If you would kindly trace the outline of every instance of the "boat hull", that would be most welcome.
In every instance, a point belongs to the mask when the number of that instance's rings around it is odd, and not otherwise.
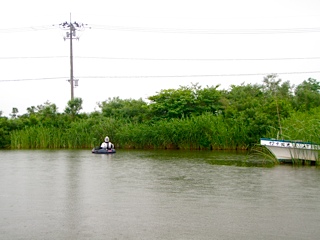
[[[97,154],[112,154],[116,153],[116,150],[114,149],[109,150],[101,148],[93,148],[92,151],[92,153]]]
[[[318,160],[318,151],[320,150],[320,146],[319,145],[308,142],[289,140],[278,140],[266,138],[261,138],[260,140],[260,144],[265,147],[280,161],[291,161],[297,159],[301,160],[316,161]]]

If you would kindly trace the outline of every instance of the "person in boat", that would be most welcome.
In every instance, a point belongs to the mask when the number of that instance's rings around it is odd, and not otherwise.
[[[109,141],[109,137],[107,136],[106,136],[104,141],[101,145],[100,147],[104,149],[105,149],[109,150],[114,149],[114,144],[113,144]]]

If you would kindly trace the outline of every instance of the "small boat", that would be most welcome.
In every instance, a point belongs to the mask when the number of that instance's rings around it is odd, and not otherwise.
[[[294,160],[299,160],[318,161],[318,152],[320,149],[320,145],[310,142],[306,142],[299,140],[280,140],[269,138],[261,138],[260,141],[261,146],[265,146],[280,162],[291,162]]]
[[[92,153],[97,154],[111,154],[116,153],[116,150],[114,149],[106,149],[98,147],[92,149]]]

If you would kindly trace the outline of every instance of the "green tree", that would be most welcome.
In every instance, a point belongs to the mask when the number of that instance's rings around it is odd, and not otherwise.
[[[102,115],[106,117],[129,119],[136,122],[140,122],[144,120],[145,119],[148,112],[148,108],[147,103],[142,100],[141,98],[137,100],[133,99],[121,99],[118,97],[114,97],[113,99],[109,98],[105,101],[99,104],[99,108],[100,107],[102,111]]]
[[[223,94],[225,98],[224,103],[224,109],[225,109],[224,113],[227,118],[232,118],[236,117],[239,113],[244,112],[250,117],[256,110],[260,108],[263,103],[263,93],[260,85],[256,84],[254,85],[248,84],[246,85],[242,84],[239,86],[231,85],[231,89]]]
[[[168,118],[166,119],[188,117],[196,115],[200,115],[206,112],[210,112],[215,113],[221,110],[223,106],[221,99],[221,92],[216,89],[220,86],[219,85],[205,88],[203,89],[197,84],[192,84],[192,86],[182,86],[178,89],[173,89],[163,90],[156,95],[152,96],[148,98],[151,102],[150,107],[152,116],[155,120],[159,119]]]
[[[36,107],[37,113],[43,116],[44,117],[53,117],[58,114],[58,109],[56,105],[56,104],[51,103],[48,101],[46,101],[43,105],[39,105]]]
[[[79,114],[82,109],[82,105],[83,101],[81,98],[74,98],[73,100],[69,100],[67,104],[67,106],[64,111],[64,113],[68,114],[69,115],[73,118],[77,115]]]
[[[197,88],[195,92],[195,110],[196,114],[194,115],[200,115],[206,112],[217,113],[221,112],[223,110],[222,95],[221,91],[217,90],[217,88],[221,85],[218,85],[214,86],[210,86],[212,87],[207,86],[206,88]]]
[[[295,92],[295,108],[300,111],[308,111],[313,108],[318,107],[320,104],[320,83],[314,79],[310,77],[307,81],[303,81],[301,84],[296,87]]]
[[[179,118],[186,117],[191,115],[191,113],[195,111],[195,98],[194,93],[191,88],[187,87],[181,87],[175,91],[175,89],[161,90],[157,95],[151,96],[148,98],[151,102],[150,106],[152,115],[153,115],[154,119],[171,118]]]
[[[58,115],[59,115],[57,106],[56,105],[56,104],[51,103],[48,101],[47,100],[44,104],[38,105],[35,109],[35,113],[37,117],[38,122],[46,126],[56,126],[60,123],[56,120],[58,120]]]
[[[27,110],[27,114],[30,116],[36,113],[37,110],[35,106],[30,106],[32,107],[28,107]]]
[[[232,85],[230,91],[224,92],[225,98],[224,102],[225,106],[225,109],[223,113],[225,117],[225,121],[235,129],[239,132],[246,132],[246,139],[243,141],[250,142],[256,142],[257,138],[258,138],[266,133],[269,127],[270,122],[269,121],[268,114],[263,110],[264,100],[264,96],[262,90],[262,86],[257,84],[253,85],[249,84],[246,85],[242,84],[239,86]]]
[[[10,130],[9,122],[7,117],[3,117],[2,114],[2,112],[0,112],[0,148],[5,148],[9,146],[10,142],[10,138],[9,134]]]
[[[12,107],[12,113],[10,115],[12,119],[14,119],[18,117],[18,113],[19,113],[18,109],[14,107],[13,109]]]
[[[263,81],[264,85],[263,84],[264,97],[265,101],[263,106],[263,110],[268,114],[269,121],[268,125],[275,128],[279,129],[279,135],[282,139],[282,126],[281,121],[284,119],[289,117],[292,112],[293,108],[292,104],[293,100],[292,89],[288,81],[281,84],[282,80],[278,78],[276,74],[272,74],[266,76]]]

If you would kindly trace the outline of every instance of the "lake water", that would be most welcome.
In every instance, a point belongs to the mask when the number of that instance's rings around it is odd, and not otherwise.
[[[16,150],[12,151],[0,151],[0,239],[12,240],[17,239],[137,239],[183,239],[247,239],[291,239],[319,239],[320,233],[320,168],[312,166],[296,167],[289,165],[279,165],[272,167],[261,167],[261,160],[257,159],[258,165],[244,153],[215,151],[157,151],[119,150],[115,155],[95,155],[89,150]]]

